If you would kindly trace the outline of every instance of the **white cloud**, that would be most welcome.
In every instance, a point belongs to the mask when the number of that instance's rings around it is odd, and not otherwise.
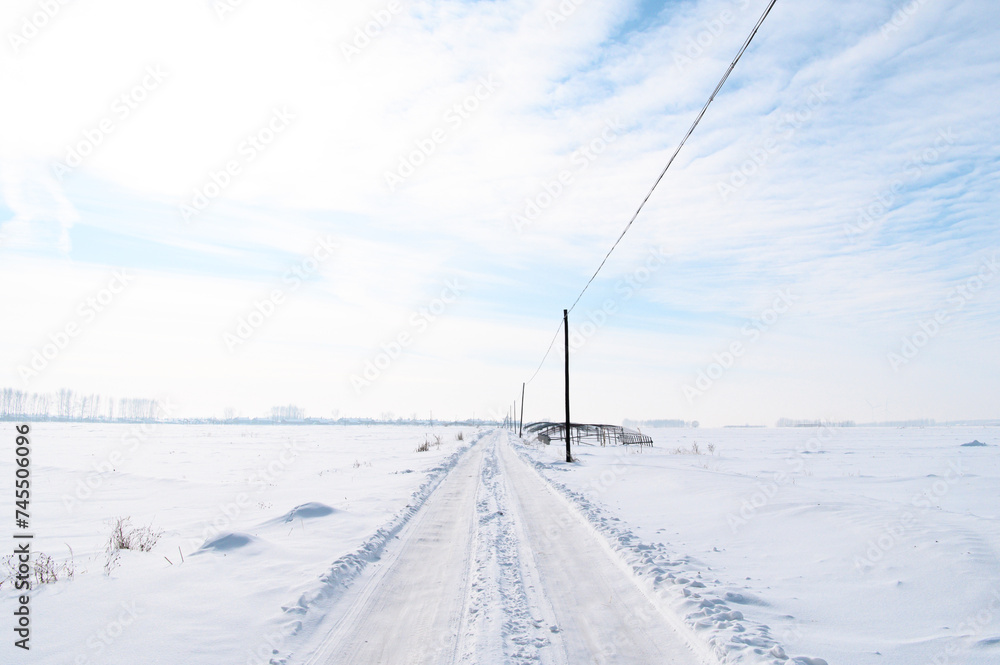
[[[0,67],[6,103],[0,109],[3,159],[4,257],[26,255],[27,244],[70,252],[74,228],[98,229],[177,256],[215,257],[218,273],[197,275],[189,265],[151,266],[150,290],[136,290],[136,308],[65,378],[87,382],[91,366],[138,392],[151,389],[143,377],[169,371],[179,392],[188,374],[205,387],[206,404],[234,376],[247,403],[294,399],[349,400],[341,374],[355,370],[445,278],[460,273],[472,283],[463,309],[436,329],[381,388],[388,407],[357,403],[357,410],[407,412],[409,402],[453,400],[459,412],[483,407],[533,370],[560,310],[572,301],[642,198],[761,11],[764,3],[718,0],[665,6],[657,17],[637,17],[635,2],[584,3],[555,27],[549,24],[558,2],[408,2],[349,60],[342,49],[389,3],[245,2],[221,20],[204,0],[150,6],[106,0],[70,5]],[[623,364],[601,366],[580,391],[606,419],[637,416],[713,419],[821,415],[865,419],[859,385],[899,392],[899,411],[967,413],[940,390],[946,370],[932,358],[997,365],[985,347],[998,295],[987,289],[921,359],[928,377],[919,391],[886,368],[884,355],[1000,242],[995,225],[996,91],[997,20],[988,2],[933,2],[885,32],[899,7],[891,2],[780,4],[581,307],[593,306],[652,247],[667,247],[672,260],[607,329],[603,353]],[[265,288],[285,257],[298,257],[321,232],[337,235],[348,249],[238,363],[215,343],[221,326]],[[757,351],[699,411],[688,413],[680,388],[780,287],[800,291],[804,303],[784,325],[781,349]],[[185,226],[178,209],[233,159],[240,168],[207,209]],[[106,119],[114,125],[73,173],[56,181],[48,169]],[[573,179],[520,234],[510,219],[565,170]],[[289,110],[295,119],[249,160],[240,146],[265,130],[276,108]],[[18,266],[55,290],[66,273],[91,268],[25,259]],[[385,177],[430,139],[435,147],[393,192]],[[577,151],[599,138],[610,120],[624,129],[581,169]],[[893,201],[859,233],[844,233],[888,190]],[[15,29],[34,3],[7,3],[0,24]],[[945,152],[913,168],[943,130],[957,137]],[[150,346],[172,350],[127,363],[113,360],[116,346],[138,357]],[[134,98],[150,67],[161,67],[165,80]],[[633,397],[609,397],[603,386],[619,381],[635,387]],[[30,305],[42,320],[59,319],[58,308]],[[978,373],[968,395],[997,387]],[[490,345],[518,338],[501,361]],[[20,308],[43,292],[9,296]],[[238,267],[256,269],[256,277],[225,273]],[[164,310],[175,323],[149,326]],[[135,250],[120,261],[144,266]],[[124,93],[130,113],[115,111]],[[292,367],[302,381],[282,378]],[[498,82],[484,95],[481,80]],[[420,387],[434,373],[433,391]],[[755,391],[758,380],[775,392]]]
[[[0,163],[0,179],[4,205],[11,211],[12,217],[0,223],[0,234],[3,238],[2,246],[7,249],[35,250],[53,248],[64,255],[70,248],[69,231],[80,218],[72,203],[67,199],[58,183],[47,170],[37,164]]]

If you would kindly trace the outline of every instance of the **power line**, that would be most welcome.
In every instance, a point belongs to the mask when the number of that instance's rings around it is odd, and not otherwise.
[[[551,351],[563,325],[562,319],[560,322],[549,346],[537,368],[532,376],[526,383],[531,383],[535,377],[536,377],[544,363],[548,355]]]
[[[721,90],[730,75],[757,33],[766,18],[776,3],[776,0],[770,0],[768,5],[710,96],[645,197],[619,236],[615,241],[568,311],[572,311],[601,270],[612,253],[626,234],[687,141],[704,116],[709,106]],[[531,383],[536,377],[552,349],[564,324],[561,320],[559,325],[541,361],[532,376],[526,383]]]
[[[718,94],[775,4],[777,0],[771,0],[769,4],[740,49],[716,87],[676,149],[657,179],[620,235],[609,250],[568,311],[573,310],[605,264],[608,259],[632,225],[686,142],[702,119],[709,106]]]

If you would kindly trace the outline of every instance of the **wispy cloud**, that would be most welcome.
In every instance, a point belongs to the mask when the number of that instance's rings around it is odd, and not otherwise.
[[[101,371],[138,391],[162,371],[180,391],[194,379],[205,387],[204,409],[221,409],[226,398],[261,406],[295,399],[318,413],[335,401],[343,412],[407,412],[446,402],[465,412],[498,402],[534,369],[563,308],[572,301],[640,201],[766,3],[743,0],[578,3],[570,13],[558,2],[403,2],[358,54],[346,59],[342,48],[385,6],[246,3],[220,21],[207,2],[194,1],[147,8],[120,0],[75,6],[3,63],[0,79],[6,93],[0,123],[19,129],[0,138],[3,206],[1,253],[7,306],[28,308],[45,321],[59,321],[59,312],[28,301],[108,266],[130,266],[144,274],[110,322],[51,372],[51,381],[100,382]],[[671,259],[586,346],[580,397],[603,417],[680,417],[715,422],[796,416],[867,417],[862,388],[895,395],[900,415],[987,417],[973,395],[996,390],[996,372],[978,371],[956,397],[947,365],[998,369],[993,340],[1000,289],[987,288],[901,377],[886,365],[884,356],[999,246],[996,98],[1000,18],[986,1],[939,0],[901,16],[904,2],[780,3],[635,225],[580,306],[598,308],[652,247],[663,247]],[[326,232],[346,248],[236,361],[218,341],[220,331]],[[412,347],[370,395],[356,397],[345,380],[453,275],[470,284],[459,305]],[[681,387],[784,287],[801,294],[801,303],[694,407],[685,400]],[[71,175],[54,180],[50,168],[155,63],[169,74]],[[279,134],[187,225],[177,211],[259,133],[275,107],[294,110],[294,126]],[[520,230],[510,219],[565,170],[573,182]],[[5,6],[0,24],[13,27],[32,3]],[[46,329],[41,323],[1,341],[28,345]],[[414,168],[395,188],[385,184],[402,159]],[[611,122],[622,130],[603,145],[592,143]],[[605,387],[623,383],[635,388],[613,398]],[[298,382],[277,380],[285,367],[300,372]],[[25,270],[35,286],[14,289]],[[5,358],[0,383],[15,381]],[[484,79],[496,82],[488,94],[476,94]],[[435,148],[409,159],[431,137]]]

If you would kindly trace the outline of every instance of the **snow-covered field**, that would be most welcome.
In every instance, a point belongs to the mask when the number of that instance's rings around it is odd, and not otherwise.
[[[1000,662],[1000,445],[999,428],[805,428],[797,429],[648,429],[657,446],[639,453],[618,448],[579,447],[577,465],[564,465],[561,446],[532,446],[523,450],[542,465],[543,474],[569,493],[638,572],[648,575],[664,560],[677,564],[666,569],[674,577],[649,580],[707,637],[754,635],[782,646],[789,655],[808,654],[835,663],[899,665],[987,664]],[[720,600],[744,617],[741,621],[716,622],[701,604],[703,599]],[[678,449],[690,452],[696,443],[701,454],[678,454]],[[976,440],[988,446],[962,446]],[[684,593],[701,596],[693,603]]]
[[[265,663],[293,639],[297,621],[310,616],[303,612],[351,578],[365,558],[377,557],[381,542],[391,538],[422,495],[433,488],[476,432],[464,429],[465,443],[456,440],[457,428],[258,426],[39,424],[32,430],[34,493],[32,505],[34,549],[64,561],[73,553],[74,580],[38,587],[32,594],[33,619],[32,648],[27,657],[6,638],[0,644],[0,663],[27,662],[51,665],[121,663]],[[123,551],[119,564],[106,576],[104,546],[111,531],[110,520],[129,516],[134,527],[148,525],[165,532],[152,553]],[[12,608],[15,594],[7,584],[0,592],[4,607]],[[13,478],[12,459],[0,459],[0,477]],[[415,452],[428,434],[432,444],[427,452]],[[441,447],[433,445],[435,433],[441,437]],[[13,437],[13,423],[4,427]]]
[[[27,658],[6,639],[0,643],[0,661],[82,665],[110,663],[318,663],[367,649],[356,627],[411,621],[417,630],[449,628],[453,662],[571,662],[591,637],[607,648],[594,662],[625,662],[634,642],[611,643],[624,630],[641,637],[662,624],[669,637],[703,662],[709,650],[728,662],[929,664],[1000,662],[1000,428],[650,430],[657,447],[637,450],[580,446],[575,465],[564,464],[560,445],[520,444],[511,436],[459,428],[171,426],[38,424],[32,434],[34,549],[72,563],[76,577],[34,589],[32,649]],[[605,638],[580,635],[568,606],[615,587],[631,599],[612,569],[614,557],[636,581],[631,607],[651,603],[664,617],[637,610]],[[165,532],[152,552],[127,552],[105,573],[109,521],[121,517]],[[421,594],[421,582],[445,573],[438,616],[377,602],[379,593]],[[578,565],[608,568],[571,591],[555,592],[556,562],[568,556]],[[424,562],[416,553],[435,539],[455,543],[456,563]],[[609,602],[588,610],[595,632],[624,612]],[[436,433],[442,444],[417,453],[416,446]],[[641,658],[676,647],[667,643],[639,650]],[[0,599],[9,608],[15,594],[4,584]],[[1,459],[0,475],[12,474],[11,459]],[[976,439],[988,446],[961,446]]]

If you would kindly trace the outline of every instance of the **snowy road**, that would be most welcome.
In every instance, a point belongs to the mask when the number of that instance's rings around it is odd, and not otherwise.
[[[433,493],[380,562],[347,594],[331,617],[335,624],[305,662],[311,665],[492,663],[575,665],[579,663],[678,664],[708,663],[704,650],[697,654],[641,591],[619,561],[586,522],[509,448],[506,432],[497,431],[472,447]]]

